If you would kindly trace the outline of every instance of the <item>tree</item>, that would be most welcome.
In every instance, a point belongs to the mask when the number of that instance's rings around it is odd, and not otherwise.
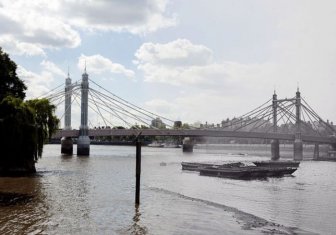
[[[9,96],[0,101],[0,144],[2,153],[0,157],[0,173],[15,172],[34,172],[35,168],[34,164],[38,157],[37,134],[34,115],[32,109],[20,99]]]
[[[24,101],[26,87],[23,82],[16,76],[16,64],[11,60],[7,54],[2,52],[0,47],[0,147],[1,151],[0,160],[0,174],[32,173],[35,172],[35,163],[42,154],[43,145],[46,141],[58,127],[59,121],[54,114],[55,108],[47,99],[37,99]]]
[[[10,59],[7,53],[4,53],[0,46],[0,101],[7,96],[12,96],[17,98],[24,99],[25,97],[25,91],[27,88],[23,81],[19,79],[16,73],[17,66],[15,62]]]
[[[52,134],[57,130],[59,124],[59,120],[54,114],[56,108],[57,107],[53,105],[46,99],[35,99],[26,101],[27,106],[32,110],[35,119],[35,123],[37,130],[37,138],[38,156],[41,157],[43,148],[43,144],[45,143],[47,139],[51,138]]]

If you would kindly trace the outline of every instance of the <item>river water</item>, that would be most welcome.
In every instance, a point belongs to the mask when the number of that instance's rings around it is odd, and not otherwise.
[[[267,160],[268,158],[251,153],[244,155],[221,150],[196,149],[190,154],[183,154],[181,149],[157,148],[142,147],[141,204],[138,209],[134,205],[135,165],[135,148],[130,146],[91,146],[91,157],[61,157],[59,145],[45,145],[43,156],[37,164],[38,175],[33,177],[22,177],[16,178],[0,177],[0,234],[172,234],[336,234],[336,162],[303,161],[293,177],[273,178],[266,180],[238,180],[201,176],[194,172],[182,172],[180,161],[238,161]]]

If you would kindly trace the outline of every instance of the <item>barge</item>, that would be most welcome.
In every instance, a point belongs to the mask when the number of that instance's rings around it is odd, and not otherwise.
[[[257,167],[249,166],[247,167],[236,167],[228,168],[222,167],[224,168],[207,167],[200,170],[200,175],[207,176],[223,177],[227,178],[240,179],[263,178],[270,177],[281,177],[285,175],[290,175],[298,169],[294,167],[278,167],[274,168],[270,167]]]
[[[182,167],[182,170],[195,171],[199,171],[204,168],[207,167],[240,167],[244,165],[244,164],[240,162],[232,163],[221,164],[211,163],[207,163],[189,162],[183,162],[181,163]]]
[[[257,166],[268,167],[299,167],[300,161],[275,161],[269,160],[271,161],[254,161],[253,164]]]
[[[241,162],[230,163],[222,164],[208,163],[186,162],[181,162],[182,170],[195,171],[200,172],[200,175],[222,177],[239,179],[256,178],[277,177],[281,177],[285,175],[289,175],[295,172],[299,166],[300,162],[292,161],[277,161],[276,163],[273,161],[267,161],[263,162],[254,162],[253,165],[247,165]]]

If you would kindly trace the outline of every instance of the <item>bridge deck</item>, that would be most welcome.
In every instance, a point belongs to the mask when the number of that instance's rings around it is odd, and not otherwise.
[[[92,129],[89,132],[89,136],[93,137],[106,136],[137,136],[141,131],[141,135],[146,136],[171,136],[194,137],[223,137],[246,138],[270,139],[289,140],[295,141],[295,134],[272,133],[250,132],[238,131],[216,130],[205,130],[199,129],[187,130],[159,129],[161,130],[153,129]],[[302,140],[305,142],[309,142],[325,144],[336,144],[336,138],[331,137],[311,136],[302,135]],[[72,137],[79,137],[79,130],[58,130],[53,136],[53,138]]]

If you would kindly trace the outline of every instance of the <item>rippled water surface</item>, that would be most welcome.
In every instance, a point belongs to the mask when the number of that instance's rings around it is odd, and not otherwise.
[[[0,178],[0,234],[26,233],[39,234],[258,234],[262,233],[307,234],[335,234],[336,230],[336,162],[325,162],[303,161],[293,177],[273,178],[266,180],[252,180],[246,181],[200,176],[194,172],[181,172],[181,161],[230,161],[265,160],[269,158],[253,156],[253,152],[246,156],[225,153],[221,150],[211,151],[197,149],[191,154],[183,154],[181,149],[152,148],[142,147],[141,204],[139,208],[134,208],[135,160],[135,148],[116,146],[91,146],[91,157],[61,157],[59,145],[46,145],[44,151],[44,155],[37,165],[38,175],[34,177],[22,177],[16,178],[4,177]]]

